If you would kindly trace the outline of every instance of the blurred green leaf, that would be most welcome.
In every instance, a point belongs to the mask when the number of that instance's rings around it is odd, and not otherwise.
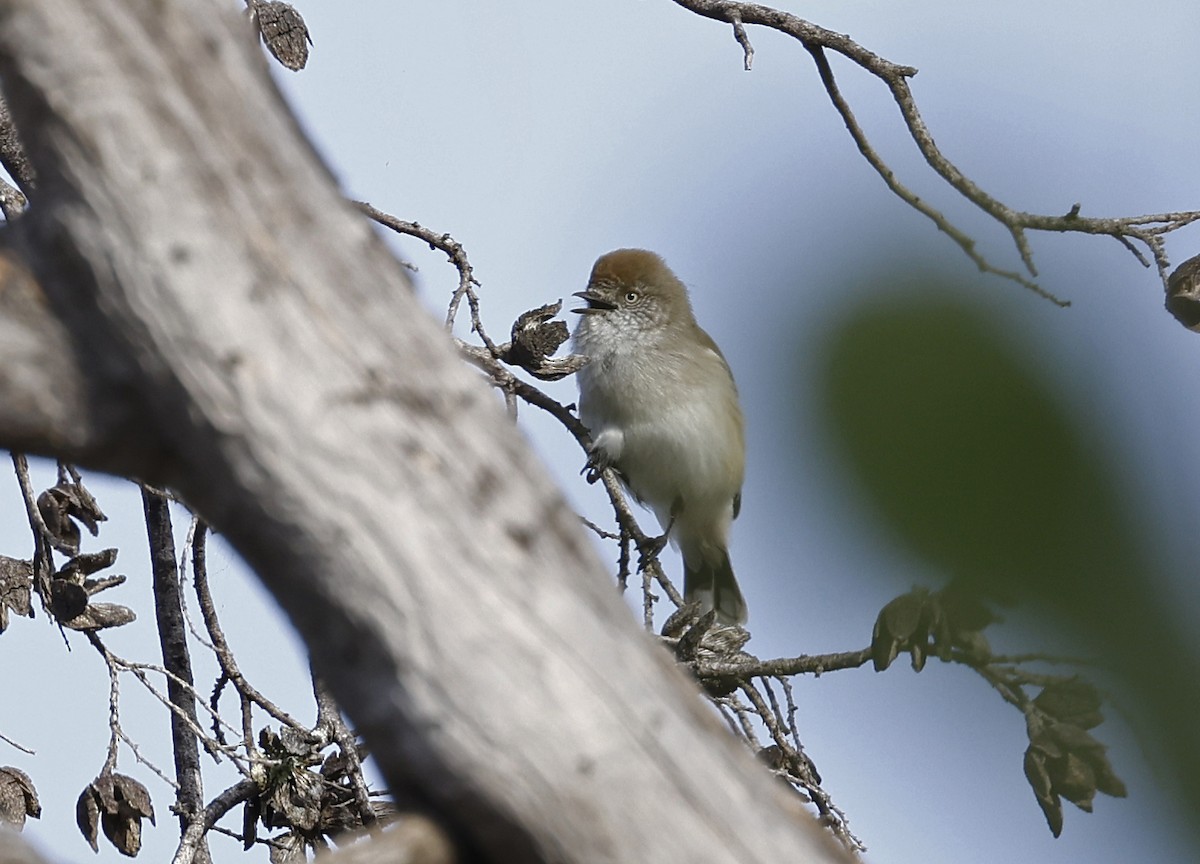
[[[897,290],[857,309],[830,333],[819,372],[828,427],[858,488],[895,538],[939,572],[983,597],[1008,602],[1020,600],[1082,641],[1119,675],[1144,713],[1146,739],[1160,746],[1188,799],[1185,808],[1200,813],[1200,737],[1195,719],[1200,713],[1200,672],[1192,643],[1170,625],[1150,586],[1161,574],[1156,572],[1151,542],[1125,508],[1110,453],[1052,392],[1036,365],[1005,325],[963,299],[964,290],[931,284],[926,291]]]
[[[828,360],[828,411],[837,435],[863,487],[890,527],[915,551],[948,574],[966,579],[991,596],[1009,597],[1019,587],[1057,595],[1074,594],[1098,575],[1123,574],[1138,566],[1103,463],[1079,436],[1045,388],[988,323],[965,305],[910,296],[903,302],[865,309],[833,337]]]

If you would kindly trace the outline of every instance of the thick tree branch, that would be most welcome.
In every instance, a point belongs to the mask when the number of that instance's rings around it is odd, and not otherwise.
[[[167,497],[143,485],[142,497],[150,548],[156,620],[164,667],[173,677],[167,680],[168,698],[191,723],[174,713],[170,715],[172,746],[177,787],[176,807],[182,831],[186,831],[190,823],[203,808],[203,784],[197,739],[190,729],[198,726],[191,661],[184,618],[180,573],[176,564],[172,524]],[[201,840],[194,859],[200,864],[211,862],[206,841]]]
[[[813,824],[796,819],[782,791],[723,730],[667,656],[630,622],[569,507],[471,370],[407,288],[405,274],[358,212],[344,201],[273,91],[242,19],[211,4],[120,0],[13,0],[0,6],[0,76],[39,179],[30,211],[13,226],[90,388],[119,404],[121,424],[95,424],[96,435],[70,440],[60,428],[28,449],[51,453],[65,439],[81,462],[178,489],[242,553],[288,613],[312,651],[315,666],[369,743],[392,787],[416,792],[475,856],[495,861],[702,860],[834,860],[837,848]],[[13,443],[13,429],[0,423],[0,444]]]
[[[5,243],[0,243],[0,344],[4,363],[0,363],[0,424],[7,447],[17,451],[36,449],[58,453],[77,452],[91,447],[97,432],[93,424],[87,380],[73,351],[69,332],[53,312],[42,288],[14,250]],[[10,239],[12,229],[6,229],[0,237]]]

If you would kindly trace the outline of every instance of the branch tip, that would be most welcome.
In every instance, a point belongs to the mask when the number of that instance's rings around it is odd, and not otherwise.
[[[754,54],[754,50],[744,26],[741,16],[736,11],[730,14],[730,22],[732,26],[735,39],[742,48],[744,55],[744,71],[751,71]]]

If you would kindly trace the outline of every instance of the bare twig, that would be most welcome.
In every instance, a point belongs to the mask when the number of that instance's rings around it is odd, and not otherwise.
[[[219,761],[221,753],[228,756],[243,773],[248,773],[244,758],[235,748],[222,744],[206,735],[196,722],[190,718],[149,680],[146,673],[153,672],[189,691],[194,698],[199,699],[202,706],[215,721],[230,728],[220,716],[206,704],[194,688],[185,681],[159,665],[130,661],[116,655],[105,646],[96,631],[85,631],[85,635],[107,664],[111,681],[113,675],[121,671],[126,671],[133,675],[151,695],[172,713],[180,718],[214,760]],[[118,699],[119,693],[115,683],[110,690],[110,699]],[[119,716],[114,705],[109,705],[113,716]]]
[[[140,747],[135,740],[126,733],[119,725],[116,731],[120,740],[130,751],[138,763],[144,766],[158,777],[167,785],[178,792],[179,786],[178,782],[169,776],[153,762],[142,754]]]
[[[47,526],[37,505],[37,496],[30,479],[28,462],[24,454],[13,452],[11,456],[27,513],[27,518],[34,536],[34,553],[33,557],[34,581],[44,610],[48,606],[50,581],[54,568],[52,551],[58,544],[52,533]]]
[[[209,589],[206,565],[206,542],[207,526],[201,521],[197,525],[193,540],[193,583],[201,613],[219,664],[223,672],[241,695],[260,707],[279,722],[299,730],[306,729],[304,725],[263,695],[246,680],[239,667],[229,646],[217,617],[215,605]],[[244,720],[243,736],[253,740],[252,732]]]
[[[189,569],[188,563],[192,558],[194,542],[198,531],[207,529],[198,515],[192,514],[183,546],[178,557],[178,571],[182,581],[186,581],[186,575]],[[194,621],[189,611],[185,595],[181,593],[182,608],[189,632],[194,639],[206,649],[216,654],[216,649],[206,634],[201,631]]]
[[[1081,216],[1079,204],[1060,216],[1035,214],[1012,208],[982,190],[940,151],[920,113],[909,82],[918,69],[898,64],[873,53],[845,35],[828,30],[792,14],[759,4],[734,0],[673,0],[676,4],[696,14],[723,22],[763,26],[796,38],[813,57],[826,92],[862,154],[896,195],[930,219],[962,249],[981,270],[1009,279],[1060,305],[1068,305],[1035,284],[1036,269],[1026,236],[1026,231],[1071,232],[1115,237],[1145,266],[1150,262],[1134,247],[1135,242],[1146,246],[1165,289],[1169,274],[1169,261],[1161,237],[1200,220],[1200,211],[1169,212],[1133,217],[1094,218]],[[975,250],[975,241],[901,183],[869,143],[837,87],[825,51],[837,52],[884,83],[898,108],[909,135],[932,170],[962,196],[1007,229],[1029,276],[994,266]]]
[[[861,650],[820,655],[803,655],[798,657],[763,660],[752,658],[729,660],[715,660],[697,664],[696,670],[699,675],[717,677],[727,676],[742,679],[754,677],[774,677],[810,674],[818,677],[827,672],[861,667],[871,661],[871,648]]]
[[[594,532],[602,539],[613,540],[617,540],[621,539],[621,535],[617,533],[611,532],[604,529],[589,520],[585,517],[579,517],[584,525]]]
[[[120,686],[118,668],[94,631],[89,631],[86,636],[101,655],[105,662],[109,678],[109,723],[110,735],[103,773],[110,773],[115,770],[119,749],[120,732],[119,707],[120,700],[119,693]]]
[[[257,784],[250,779],[244,779],[217,796],[201,811],[191,819],[171,864],[192,864],[198,852],[203,848],[204,838],[215,823],[234,807],[247,800],[258,791]]]
[[[459,272],[459,285],[452,296],[446,320],[447,329],[452,328],[462,299],[467,298],[471,319],[471,327],[494,357],[500,357],[499,349],[484,330],[480,315],[478,295],[474,289],[480,285],[475,277],[464,248],[447,233],[438,233],[416,223],[403,220],[379,210],[366,202],[355,202],[356,206],[369,217],[378,223],[396,232],[417,238],[428,244],[430,248],[444,252]]]
[[[730,17],[730,21],[732,25],[735,39],[743,48],[744,60],[744,69],[751,72],[754,54],[754,50],[748,36],[740,15],[735,12]]]
[[[377,821],[375,811],[370,800],[370,793],[364,778],[363,768],[358,749],[358,742],[344,721],[340,710],[331,694],[313,670],[312,674],[314,691],[318,707],[318,717],[316,726],[318,730],[327,730],[327,734],[336,742],[347,765],[346,775],[350,780],[356,808],[363,826],[370,828]]]
[[[175,677],[167,682],[168,699],[178,709],[170,715],[177,796],[176,802],[181,832],[186,831],[190,821],[203,805],[203,786],[197,738],[191,730],[199,727],[195,705],[196,698],[186,626],[184,621],[180,571],[175,560],[173,529],[167,497],[143,486],[141,491],[150,550],[156,621],[164,667]],[[202,839],[196,853],[197,860],[203,864],[212,861],[206,844]]]
[[[32,756],[36,755],[35,751],[25,747],[2,733],[0,733],[0,740],[6,743],[15,749],[28,755]]]
[[[1030,279],[1015,271],[1001,269],[991,264],[976,248],[975,240],[953,224],[939,211],[899,181],[895,174],[874,149],[847,102],[840,92],[823,48],[818,45],[805,45],[815,60],[821,80],[832,103],[841,116],[846,127],[862,155],[881,177],[891,191],[916,210],[929,218],[944,233],[954,241],[981,271],[992,273],[1015,282],[1060,306],[1069,304],[1041,289]],[[1027,243],[1021,230],[1010,227],[1018,247],[1024,252],[1028,251]],[[1032,271],[1032,261],[1027,259],[1026,263]]]
[[[750,680],[739,682],[738,689],[751,705],[755,716],[766,728],[774,746],[781,776],[794,785],[800,787],[816,807],[822,821],[848,850],[855,853],[865,851],[865,844],[849,830],[843,812],[834,805],[820,784],[820,778],[807,755],[792,743],[789,727],[768,679],[762,679],[762,686],[767,695],[766,701]],[[758,746],[757,736],[747,738],[752,745]]]

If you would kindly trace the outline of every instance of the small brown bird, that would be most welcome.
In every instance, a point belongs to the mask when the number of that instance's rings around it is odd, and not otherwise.
[[[586,290],[575,294],[587,302],[573,335],[575,350],[590,360],[578,374],[580,417],[594,439],[589,464],[616,468],[633,497],[650,508],[683,557],[685,598],[700,601],[705,609],[715,609],[723,623],[743,623],[747,617],[747,607],[731,567],[728,549],[730,527],[740,508],[745,459],[744,422],[732,373],[717,344],[696,322],[686,288],[656,253],[638,249],[618,249],[597,259]]]

